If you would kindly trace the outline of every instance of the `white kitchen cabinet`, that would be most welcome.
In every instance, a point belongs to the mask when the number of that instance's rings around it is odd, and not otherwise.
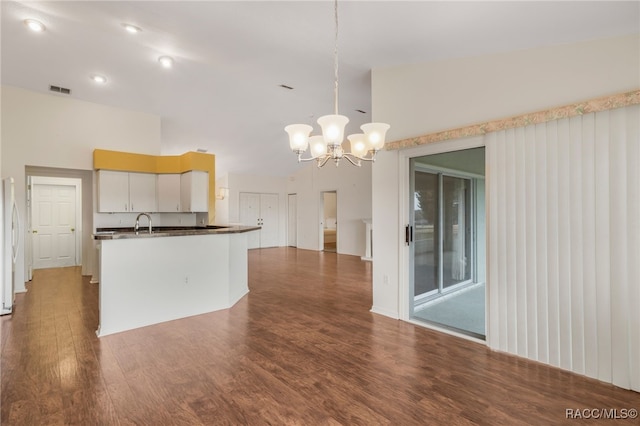
[[[156,195],[157,175],[155,174],[143,173],[133,173],[129,172],[129,190],[130,212],[157,212],[157,207]]]
[[[181,174],[181,210],[184,212],[207,212],[209,204],[209,179],[208,172],[200,171],[192,171]]]
[[[158,212],[181,212],[181,174],[160,174],[158,177]]]
[[[129,197],[129,177],[127,172],[122,172],[103,170],[97,171],[98,201],[98,212],[130,212]]]
[[[156,195],[156,184],[157,178],[155,174],[122,172],[118,171],[100,170],[97,172],[98,184],[98,212],[153,212],[157,210]]]

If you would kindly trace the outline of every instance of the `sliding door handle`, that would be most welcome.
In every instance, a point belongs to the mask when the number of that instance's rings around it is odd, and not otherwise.
[[[411,242],[413,242],[413,227],[410,225],[406,225],[405,228],[405,243],[406,245],[410,245]]]

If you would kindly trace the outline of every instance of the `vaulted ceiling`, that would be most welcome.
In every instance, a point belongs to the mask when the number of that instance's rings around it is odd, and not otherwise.
[[[162,118],[162,154],[177,154],[201,148],[216,154],[218,173],[229,172],[287,176],[300,167],[290,152],[284,126],[299,122],[314,125],[318,117],[333,112],[334,5],[332,1],[86,1],[82,2],[34,1],[23,2],[1,1],[1,83],[48,93],[50,84],[71,89],[73,98],[155,114]],[[346,134],[357,132],[360,125],[371,120],[371,69],[539,47],[640,32],[640,3],[633,1],[503,2],[343,1],[339,3],[339,40],[340,112],[351,118]],[[28,31],[23,21],[31,17],[45,24],[47,30],[39,34]],[[156,59],[165,54],[175,59],[173,69],[162,69]],[[88,78],[94,74],[105,75],[108,83],[99,85]],[[135,35],[124,30],[123,22],[143,29]]]

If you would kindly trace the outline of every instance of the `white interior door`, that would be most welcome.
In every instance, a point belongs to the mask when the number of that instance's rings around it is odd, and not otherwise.
[[[262,229],[260,233],[260,247],[273,247],[278,246],[278,194],[260,194],[260,217],[262,224]]]
[[[252,226],[258,225],[262,227],[261,231],[248,233],[248,248],[252,248],[271,247],[278,246],[278,194],[240,193],[240,220],[243,225]]]
[[[252,226],[261,225],[260,220],[260,194],[250,193],[240,193],[240,220],[243,225]],[[248,233],[248,248],[251,249],[260,247],[260,232],[253,231]]]
[[[293,247],[297,247],[297,194],[288,194],[288,230],[287,234],[288,242],[288,246]]]
[[[76,187],[72,185],[62,185],[34,184],[32,188],[32,201],[33,265],[34,269],[61,267],[76,265]]]

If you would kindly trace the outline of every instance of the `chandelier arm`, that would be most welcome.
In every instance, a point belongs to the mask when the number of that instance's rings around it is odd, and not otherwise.
[[[328,161],[331,157],[330,155],[326,155],[322,157],[317,157],[318,164],[318,168],[320,168],[324,166]]]
[[[377,152],[372,150],[367,153],[367,155],[371,154],[371,157],[365,157],[367,156],[361,157],[357,157],[358,159],[371,162],[375,162],[375,159]]]
[[[375,160],[372,156],[371,158],[365,157],[359,157],[357,158],[363,161],[374,162]]]
[[[302,158],[302,154],[300,152],[298,155],[298,162],[308,162],[314,160],[316,160],[320,157],[316,157]]]
[[[344,153],[342,157],[342,158],[346,158],[349,162],[355,166],[359,167],[361,166],[361,162],[360,161],[362,158],[354,156],[353,154],[348,153]]]

